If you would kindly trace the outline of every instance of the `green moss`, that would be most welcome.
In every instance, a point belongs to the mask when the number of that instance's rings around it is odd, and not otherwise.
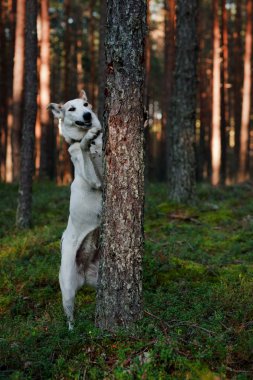
[[[149,186],[146,199],[145,230],[146,237],[144,263],[144,316],[137,326],[128,332],[122,331],[115,335],[101,332],[94,327],[95,299],[96,295],[93,289],[86,287],[79,291],[76,300],[76,319],[74,332],[68,332],[62,310],[58,276],[60,257],[59,241],[67,221],[69,188],[57,187],[51,183],[36,183],[34,189],[33,227],[30,231],[20,231],[14,228],[17,190],[16,186],[1,184],[0,212],[0,313],[1,317],[0,336],[0,369],[2,377],[8,379],[79,379],[85,376],[89,379],[217,379],[251,379],[253,356],[252,350],[253,290],[253,245],[251,216],[253,212],[253,191],[247,185],[213,189],[206,185],[199,187],[197,199],[192,207],[168,202],[166,187],[160,184]]]

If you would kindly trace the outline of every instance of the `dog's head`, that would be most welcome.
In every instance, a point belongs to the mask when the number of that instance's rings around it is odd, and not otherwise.
[[[62,134],[66,141],[70,144],[74,141],[80,141],[91,127],[98,126],[100,125],[96,115],[92,110],[91,106],[88,102],[87,97],[85,91],[81,90],[80,98],[68,101],[63,105],[54,103],[50,103],[48,107],[52,112],[55,118],[56,118],[60,121],[59,126],[60,133]]]

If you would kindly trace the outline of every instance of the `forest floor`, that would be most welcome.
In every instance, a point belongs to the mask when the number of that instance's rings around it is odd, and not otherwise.
[[[60,260],[59,243],[62,232],[67,223],[69,188],[46,183],[34,185],[34,227],[28,231],[20,231],[14,228],[17,186],[0,185],[0,351],[0,379],[78,379],[82,380],[117,379],[201,379],[205,380],[232,379],[253,379],[253,184],[213,189],[206,185],[198,187],[198,199],[192,207],[167,202],[165,185],[150,185],[146,195],[144,279],[144,316],[137,326],[127,333],[123,331],[116,334],[103,333],[94,327],[95,291],[87,286],[78,292],[76,303],[76,321],[74,331],[68,332],[61,304],[61,297],[58,281],[58,271]]]

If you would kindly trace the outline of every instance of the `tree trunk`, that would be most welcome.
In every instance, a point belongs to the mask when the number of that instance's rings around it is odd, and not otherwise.
[[[169,197],[173,200],[180,202],[187,202],[194,198],[196,177],[195,169],[195,129],[196,107],[196,96],[197,76],[196,72],[197,60],[197,32],[196,27],[197,5],[197,0],[177,0],[177,7],[176,38],[176,57],[173,94],[171,111],[172,125],[170,129],[169,142],[170,156],[169,193]]]
[[[0,89],[1,87],[0,95],[0,180],[4,182],[6,175],[6,157],[7,135],[7,113],[6,111],[8,107],[8,78],[7,73],[8,61],[7,46],[5,34],[6,18],[6,14],[3,3],[0,1],[0,44],[1,48],[0,61]]]
[[[75,66],[74,69],[76,69],[76,65],[71,65],[73,58],[72,30],[69,23],[69,20],[71,16],[71,7],[72,5],[70,0],[64,0],[65,23],[66,27],[65,31],[64,48],[64,94],[65,102],[76,97],[77,86],[73,85],[73,66]],[[60,173],[61,183],[66,184],[71,182],[72,176],[72,166],[68,149],[68,145],[63,138],[62,140],[60,156],[62,157],[62,161],[60,167]]]
[[[126,2],[119,0],[108,0],[107,22],[108,28],[106,43],[107,80],[106,91],[106,116],[104,136],[105,152],[104,158],[105,162],[102,237],[102,251],[97,298],[96,319],[96,325],[102,329],[115,330],[121,326],[126,327],[142,317],[142,275],[143,235],[144,172],[143,151],[143,126],[144,120],[143,111],[144,57],[144,42],[146,30],[146,0],[130,0]]]
[[[20,176],[19,193],[16,221],[18,227],[27,228],[30,226],[31,222],[32,190],[32,178],[34,167],[34,132],[36,119],[37,99],[37,31],[36,27],[37,17],[37,0],[26,0],[26,19],[25,42],[25,91],[24,114],[24,118],[22,134],[21,170]]]
[[[7,126],[7,130],[6,153],[6,174],[5,178],[6,182],[12,182],[13,175],[12,150],[12,145],[11,138],[13,122],[13,77],[14,57],[15,35],[15,19],[17,0],[13,0],[8,2],[9,3],[10,25],[10,41],[8,51],[8,107]]]
[[[222,56],[221,84],[221,174],[221,183],[225,185],[227,170],[227,143],[228,139],[227,134],[227,129],[229,125],[229,115],[228,85],[228,23],[226,5],[226,1],[222,0],[222,15],[221,34]]]
[[[88,30],[89,46],[90,65],[89,86],[89,100],[93,107],[95,107],[95,44],[94,23],[94,15],[93,17],[94,4],[93,0],[90,0],[89,9],[89,32]]]
[[[49,0],[41,0],[41,38],[40,61],[40,122],[41,126],[40,169],[40,177],[45,178],[45,177],[49,178],[53,177],[54,170],[52,169],[53,165],[53,159],[52,155],[54,154],[52,144],[52,137],[53,129],[51,126],[49,114],[47,107],[50,102],[50,27],[48,10],[49,8]]]
[[[220,119],[220,86],[221,82],[220,75],[220,40],[219,17],[219,0],[213,0],[213,15],[214,19],[213,28],[213,90],[212,113],[212,135],[211,144],[212,166],[212,184],[217,186],[220,181],[221,150],[221,142]]]
[[[245,40],[244,72],[243,88],[242,107],[241,132],[240,135],[240,155],[239,168],[238,181],[245,181],[248,177],[248,148],[249,138],[250,116],[251,94],[251,68],[252,46],[252,0],[247,0],[247,18]]]
[[[104,47],[105,40],[104,35],[105,37],[106,20],[106,16],[107,4],[106,0],[100,0],[100,16],[99,39],[99,57],[98,62],[99,60],[98,71],[98,118],[101,123],[103,122],[103,118],[105,99],[105,93],[104,95],[105,89],[106,72],[105,59],[105,45]]]
[[[238,176],[240,156],[240,141],[241,127],[242,105],[242,94],[243,72],[243,50],[241,32],[242,27],[241,6],[241,0],[236,0],[236,28],[235,35],[233,43],[234,47],[233,52],[234,55],[232,64],[233,70],[232,72],[233,76],[233,99],[235,107],[234,106],[235,138],[235,147],[234,145],[235,162],[234,169],[236,178]]]
[[[25,0],[17,0],[17,16],[16,20],[15,43],[14,68],[13,81],[13,114],[12,137],[12,151],[13,173],[13,181],[17,181],[19,179],[20,169],[20,151],[22,116],[22,108],[23,104],[22,100],[23,96],[24,78],[24,34],[25,12]]]
[[[167,171],[166,175],[168,180],[170,177],[170,153],[171,149],[169,145],[169,139],[171,127],[171,120],[168,116],[170,112],[172,97],[173,73],[175,65],[175,31],[176,7],[175,0],[164,0],[165,16],[165,34],[164,57],[164,85],[163,124],[165,128],[166,142],[165,146],[166,148],[166,162],[167,166],[166,171]]]

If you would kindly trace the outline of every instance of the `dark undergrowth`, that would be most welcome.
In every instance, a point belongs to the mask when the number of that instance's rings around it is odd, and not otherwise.
[[[198,199],[192,207],[169,203],[166,198],[166,187],[158,184],[150,186],[146,198],[146,216],[145,223],[146,245],[144,263],[144,316],[136,327],[129,331],[116,334],[103,333],[94,327],[95,291],[87,287],[79,291],[76,302],[76,320],[74,332],[68,332],[62,310],[60,290],[58,285],[59,251],[59,241],[67,220],[69,189],[46,183],[34,185],[34,227],[29,231],[20,231],[14,228],[17,187],[9,185],[0,185],[0,312],[1,316],[0,331],[0,377],[4,379],[159,379],[201,379],[205,380],[224,379],[253,379],[253,189],[250,184],[216,189],[201,185],[198,190]]]

